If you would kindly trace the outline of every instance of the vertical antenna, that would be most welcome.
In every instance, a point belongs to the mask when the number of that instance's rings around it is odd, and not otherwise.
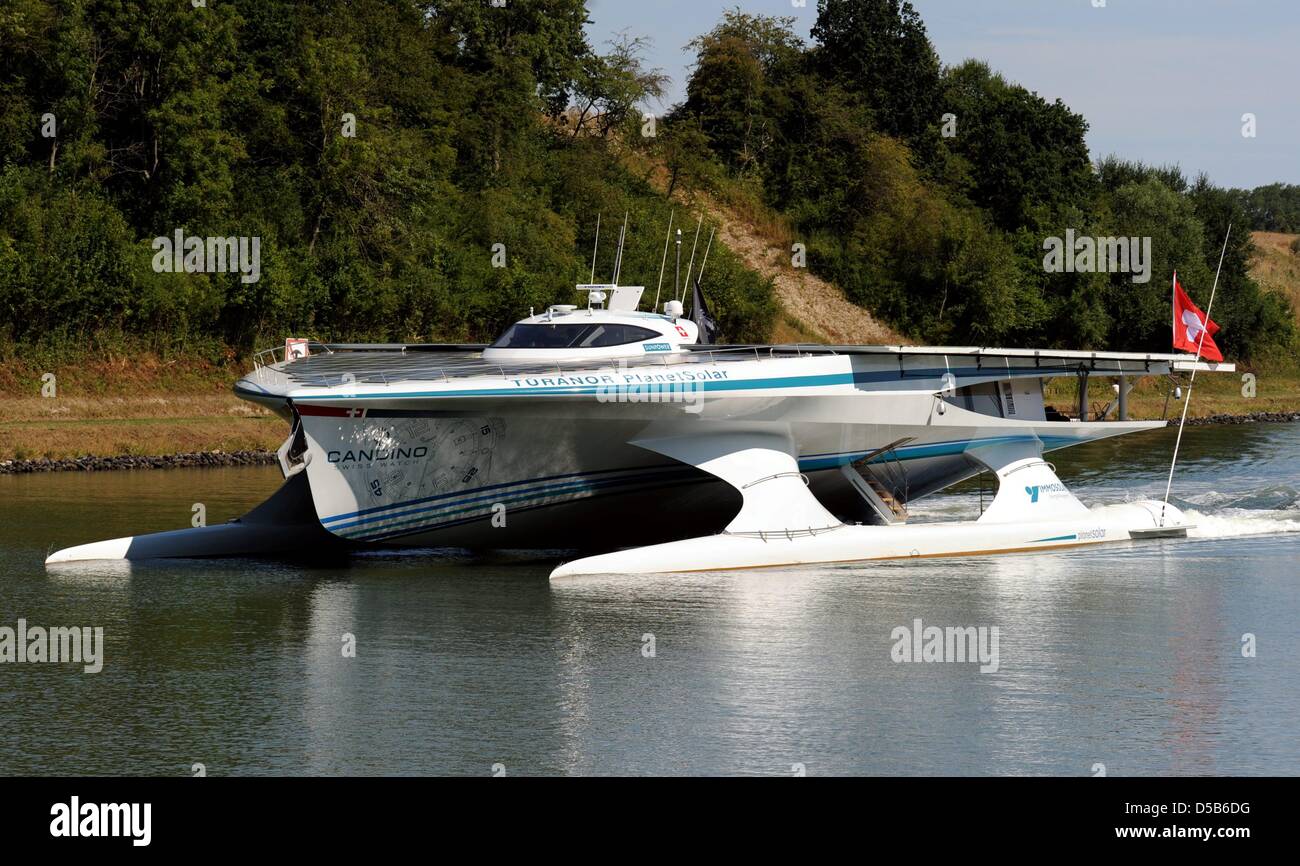
[[[1166,510],[1179,449],[1192,394],[1197,368],[1193,366],[1179,426],[1168,476],[1166,490],[1161,511],[1160,526],[1164,526]],[[1194,364],[1199,362],[1204,341],[1208,333],[1211,311],[1231,230],[1229,223],[1210,298],[1204,314],[1205,320],[1202,324],[1200,337],[1198,341]]]
[[[596,255],[598,248],[600,224],[600,214],[598,211],[598,218],[597,222],[595,240],[593,248],[593,256],[591,270],[590,283],[594,283],[594,277],[596,261]]]
[[[655,312],[658,308],[664,270],[666,263],[666,256],[672,232],[672,221],[675,213],[675,209],[670,210],[670,218],[665,240],[665,245],[661,262],[661,269],[657,286],[655,300],[651,312]]]
[[[680,259],[682,236],[680,227],[676,233],[676,256],[675,273],[674,300],[676,293],[676,287],[680,282]]]
[[[620,231],[617,254],[616,257],[612,283],[617,287],[621,271],[628,216],[628,214],[625,210],[625,219]]]
[[[702,261],[701,269],[696,278],[696,284],[698,285],[702,279],[711,247],[711,243],[716,229],[711,228],[711,232],[706,245],[706,249]],[[690,307],[687,311],[688,317],[690,312]]]
[[[619,257],[621,256],[623,240],[623,230],[621,226],[616,245],[616,250],[611,272],[611,279],[613,283],[617,283],[617,273],[619,265]]]
[[[688,264],[688,268],[686,282],[688,285],[690,278],[690,273],[692,269],[695,252],[698,242],[698,238],[702,224],[702,213],[697,224],[697,228],[693,242],[690,260]],[[686,289],[686,284],[682,284],[682,291],[681,300],[684,301]]]

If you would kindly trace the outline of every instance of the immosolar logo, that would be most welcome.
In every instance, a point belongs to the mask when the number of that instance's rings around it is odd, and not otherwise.
[[[81,803],[79,796],[72,796],[69,803],[55,803],[51,808],[50,835],[56,838],[95,837],[110,837],[131,838],[133,846],[140,847],[149,846],[151,839],[151,803]]]
[[[1031,504],[1036,504],[1039,500],[1041,494],[1046,493],[1059,494],[1068,493],[1068,489],[1062,484],[1056,483],[1052,484],[1025,486],[1025,491],[1029,498]]]

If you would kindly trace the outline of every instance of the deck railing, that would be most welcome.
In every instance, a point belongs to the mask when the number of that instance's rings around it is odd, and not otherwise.
[[[285,361],[286,346],[280,345],[258,351],[253,355],[254,375],[261,381],[267,372],[284,363],[274,372],[307,384],[330,387],[351,382],[381,382],[385,384],[416,379],[441,379],[444,383],[456,378],[482,375],[493,370],[504,380],[532,375],[589,373],[594,369],[641,368],[655,366],[674,366],[685,363],[706,363],[710,365],[742,360],[777,360],[785,358],[840,354],[830,348],[810,345],[693,347],[686,352],[675,352],[619,359],[555,361],[492,365],[477,359],[464,358],[464,363],[457,365],[428,364],[429,357],[443,352],[468,352],[482,350],[479,345],[375,344],[332,344],[312,341],[308,345],[311,354],[308,358]],[[340,356],[381,352],[402,354],[409,369],[372,369],[358,372],[294,371],[292,365],[321,355]]]

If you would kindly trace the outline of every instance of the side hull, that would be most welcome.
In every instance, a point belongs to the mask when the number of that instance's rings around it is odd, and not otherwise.
[[[46,559],[46,565],[87,560],[137,560],[157,558],[257,555],[275,556],[307,553],[318,554],[342,551],[346,547],[338,539],[323,530],[315,518],[310,489],[305,476],[300,474],[291,477],[267,500],[239,519],[222,524],[124,537],[66,548],[55,552]]]
[[[1140,502],[1100,507],[1071,519],[1013,524],[990,524],[973,521],[904,526],[842,526],[820,534],[789,537],[776,533],[761,537],[725,533],[615,552],[564,563],[552,571],[552,579],[601,574],[638,574],[722,570],[933,557],[964,556],[1050,550],[1129,540],[1159,525],[1160,502]],[[1185,527],[1182,513],[1169,506],[1165,525]]]
[[[1028,551],[1124,540],[1155,530],[1170,530],[1183,524],[1182,515],[1155,502],[1128,503],[1089,510],[1061,483],[1050,463],[1042,459],[1040,443],[1024,441],[974,442],[967,453],[998,476],[998,492],[979,520],[910,526],[889,521],[886,525],[858,526],[837,522],[796,478],[798,474],[792,442],[778,435],[721,433],[649,440],[644,446],[665,453],[675,454],[735,486],[745,501],[740,511],[722,533],[594,556],[563,564],[552,572],[554,578],[607,573],[630,574],[731,569]]]

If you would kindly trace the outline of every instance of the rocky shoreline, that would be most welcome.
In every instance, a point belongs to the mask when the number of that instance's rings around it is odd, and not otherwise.
[[[1244,414],[1218,414],[1202,417],[1188,419],[1186,423],[1190,426],[1247,424],[1254,423],[1290,423],[1300,421],[1300,412],[1272,412],[1263,411]],[[1175,418],[1167,421],[1167,426],[1179,427],[1179,419]]]
[[[153,469],[271,465],[276,463],[276,454],[270,451],[244,451],[229,452],[220,451],[204,452],[192,452],[158,456],[137,456],[129,455],[107,456],[88,456],[53,460],[46,458],[26,460],[12,460],[0,461],[0,475],[67,471],[149,470]]]

